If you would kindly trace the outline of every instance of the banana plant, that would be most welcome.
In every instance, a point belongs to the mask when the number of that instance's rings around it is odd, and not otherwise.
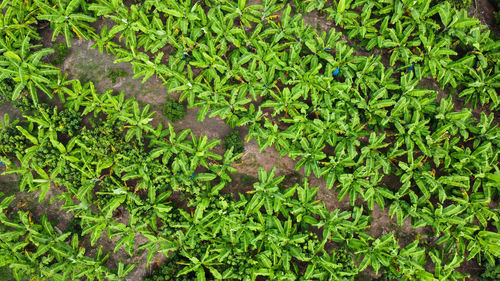
[[[451,8],[451,4],[448,2],[444,2],[437,6],[439,16],[444,27],[440,31],[440,33],[448,33],[453,35],[457,30],[461,30],[466,28],[479,25],[479,20],[472,17],[468,17],[466,11],[463,9],[460,10]]]
[[[216,160],[220,160],[223,158],[217,154],[210,151],[212,149],[218,144],[220,143],[220,140],[215,139],[208,141],[207,136],[202,136],[197,139],[191,131],[192,146],[194,150],[188,152],[194,155],[191,159],[190,167],[191,171],[201,164],[202,166],[207,167],[209,166],[206,160],[211,159]]]
[[[257,213],[261,207],[264,206],[267,214],[271,215],[280,211],[281,205],[286,199],[287,197],[276,191],[280,190],[278,185],[284,180],[284,175],[277,178],[274,177],[276,169],[274,166],[268,173],[262,168],[259,169],[259,182],[254,184],[254,190],[248,193],[254,194],[249,202],[245,208],[245,212],[247,215]]]
[[[103,256],[102,247],[100,247],[95,258],[85,256],[85,250],[79,242],[78,235],[72,235],[68,232],[63,233],[58,230],[49,222],[46,213],[41,218],[41,224],[36,223],[32,218],[32,214],[25,211],[20,211],[9,219],[5,214],[9,210],[9,206],[14,198],[12,196],[3,199],[0,205],[0,227],[3,231],[0,240],[0,256],[2,256],[2,265],[9,265],[13,270],[14,276],[18,281],[22,277],[29,276],[36,278],[59,280],[76,279],[84,277],[91,279],[99,279],[103,280],[104,276],[117,276],[103,264],[110,255]],[[130,272],[130,264],[126,269]],[[122,263],[119,267],[123,267]]]
[[[205,26],[209,23],[206,15],[202,7],[198,2],[194,3],[190,0],[178,1],[168,0],[164,3],[159,3],[154,6],[158,11],[163,13],[167,16],[175,18],[174,28],[178,28],[183,34],[188,35],[190,31],[199,30],[199,26]]]
[[[228,14],[230,18],[238,18],[241,23],[245,26],[249,28],[251,27],[253,23],[260,23],[258,10],[261,6],[258,4],[247,4],[247,0],[238,0],[237,3],[233,2],[223,2],[220,8],[222,10]]]
[[[422,43],[424,60],[424,73],[430,73],[432,77],[440,81],[445,77],[446,71],[449,67],[448,64],[452,62],[449,56],[454,56],[458,54],[450,48],[450,41],[446,38],[441,39],[431,32],[428,32],[428,34],[420,34],[419,37]]]
[[[484,256],[489,264],[495,264],[495,260],[500,254],[500,250],[498,244],[500,238],[496,232],[486,231],[479,231],[474,239],[470,239],[472,240],[467,247],[467,249],[470,253],[467,259],[470,260],[480,252],[484,252]],[[479,257],[479,261],[481,260]]]
[[[321,10],[324,8],[326,1],[316,0],[304,0],[302,4],[304,8],[302,10],[309,13],[310,12],[314,10]]]
[[[269,20],[267,24],[263,26],[263,30],[259,33],[257,33],[258,37],[264,39],[274,45],[276,43],[285,41],[286,43],[280,45],[286,47],[292,43],[298,41],[296,38],[306,39],[302,36],[306,34],[301,30],[304,25],[299,23],[303,21],[298,14],[291,18],[290,13],[292,8],[288,5],[284,10],[280,21]],[[252,37],[255,33],[255,30],[252,34]]]
[[[95,39],[95,43],[91,46],[91,50],[97,47],[99,53],[103,54],[105,49],[106,50],[106,54],[116,54],[119,47],[119,45],[111,40],[112,39],[114,34],[110,34],[107,25],[103,26],[99,34],[95,36],[94,41]]]
[[[120,3],[123,1],[107,1],[99,1],[90,5],[89,10],[94,10],[97,16],[103,16],[111,19],[116,23],[108,32],[107,36],[109,39],[114,38],[115,35],[119,34],[118,39],[120,42],[125,37],[125,44],[132,54],[135,55],[137,48],[137,33],[141,32],[144,33],[149,33],[147,28],[150,24],[149,20],[142,9],[139,9],[137,5],[131,5],[130,8]],[[120,48],[116,50],[123,49]]]
[[[395,265],[390,267],[390,271],[396,276],[397,276],[403,280],[412,280],[413,278],[417,278],[420,280],[434,280],[434,276],[430,273],[425,270],[424,266],[426,263],[426,253],[424,248],[419,247],[419,241],[415,240],[404,248],[399,250],[398,257],[392,261]]]
[[[0,17],[0,34],[2,34],[2,41],[3,41],[10,45],[11,43],[16,42],[21,38],[28,36],[35,39],[39,39],[40,37],[36,31],[34,24],[36,21],[36,13],[38,6],[31,1],[14,0],[10,1],[3,1],[0,5],[0,9],[5,10]]]
[[[361,271],[370,266],[375,270],[376,275],[382,266],[389,267],[392,261],[397,258],[399,245],[395,238],[393,233],[390,233],[370,243],[370,241],[374,239],[367,234],[365,234],[358,239],[354,238],[348,240],[348,245],[356,254],[357,259],[361,261],[359,269]]]
[[[369,227],[368,220],[368,216],[363,215],[363,207],[354,207],[353,211],[341,211],[338,209],[332,212],[325,209],[320,210],[319,219],[317,219],[310,215],[304,216],[304,220],[313,226],[320,228],[323,228],[323,235],[334,242],[343,243],[349,239],[354,237],[357,233]]]
[[[125,137],[125,141],[129,141],[135,136],[139,144],[142,144],[143,133],[152,132],[154,131],[154,128],[149,124],[152,119],[151,117],[156,113],[152,112],[149,112],[149,104],[145,106],[141,112],[140,112],[138,103],[134,101],[133,106],[133,112],[126,114],[122,114],[117,118],[129,124],[124,127],[128,129]]]
[[[378,29],[374,26],[382,19],[378,18],[373,18],[371,17],[374,4],[373,2],[368,2],[370,3],[364,5],[361,15],[361,21],[354,21],[349,23],[345,25],[345,29],[350,31],[348,34],[348,38],[351,39],[358,37],[362,40],[370,40],[377,37]]]
[[[320,177],[321,173],[321,169],[318,161],[325,159],[326,155],[323,151],[325,146],[324,141],[322,137],[319,138],[315,138],[308,141],[304,138],[301,139],[299,149],[293,150],[289,152],[289,156],[294,160],[298,157],[301,157],[297,163],[294,169],[299,170],[303,165],[306,176],[308,176],[313,172],[316,177]]]
[[[135,252],[135,241],[137,233],[147,231],[147,222],[144,221],[139,217],[137,211],[140,209],[136,209],[129,212],[129,216],[130,214],[128,225],[120,223],[109,226],[108,231],[108,238],[112,239],[117,236],[121,236],[118,240],[115,245],[114,252],[116,252],[123,246],[125,250],[129,255],[131,257],[133,257]]]
[[[495,73],[491,68],[486,70],[486,73],[481,67],[477,70],[473,68],[469,68],[469,75],[465,76],[466,78],[464,82],[467,88],[459,93],[459,97],[465,97],[466,103],[472,103],[473,107],[476,107],[480,102],[481,106],[491,101],[490,109],[495,109],[499,107],[500,103],[496,89],[500,86],[500,82],[498,82],[500,78],[500,73]]]
[[[16,48],[6,45],[4,41],[0,41],[3,50],[0,62],[2,69],[0,76],[1,79],[9,78],[16,82],[17,84],[10,96],[11,100],[16,100],[27,91],[30,95],[34,103],[38,103],[37,89],[39,89],[51,98],[52,94],[48,87],[51,82],[50,76],[60,73],[56,67],[40,61],[45,56],[53,52],[53,50],[46,48],[32,52],[31,50],[38,47],[31,44],[31,38],[27,36],[19,41],[20,48]]]
[[[263,0],[261,4],[259,11],[260,22],[264,22],[267,20],[274,14],[281,10],[285,5],[285,3],[276,3],[279,1],[275,0]]]
[[[448,254],[443,252],[436,249],[432,249],[428,254],[435,265],[435,271],[434,276],[439,280],[462,280],[470,275],[464,274],[456,270],[460,265],[464,259],[464,256],[462,256],[455,250]]]
[[[180,49],[181,47],[176,39],[176,33],[175,29],[173,25],[173,18],[169,17],[165,23],[161,18],[159,13],[156,9],[153,13],[150,26],[147,33],[142,36],[140,36],[137,42],[139,47],[144,47],[144,51],[151,51],[152,53],[156,53],[163,48],[168,44],[172,44],[175,48]],[[108,42],[110,40],[103,36],[102,31],[101,32],[101,37],[104,43]]]
[[[195,67],[204,69],[199,75],[203,75],[203,76],[208,82],[212,82],[214,80],[220,82],[219,73],[224,74],[228,69],[228,64],[222,57],[226,50],[217,51],[214,41],[209,41],[207,45],[208,50],[201,50],[193,49],[192,54],[194,60],[189,62],[189,64]]]
[[[349,46],[342,41],[337,41],[335,45],[335,51],[336,49],[333,67],[336,70],[331,74],[337,76],[345,76],[348,81],[351,82],[353,77],[356,77],[354,72],[345,65],[349,66],[349,64],[353,65],[352,63],[356,61],[355,57],[351,55],[353,55],[354,49]]]
[[[379,47],[386,48],[390,48],[391,55],[390,60],[390,65],[393,66],[398,60],[406,65],[410,65],[418,63],[423,59],[415,55],[413,52],[412,48],[416,48],[421,45],[421,41],[417,38],[413,38],[413,32],[415,29],[415,25],[408,25],[403,31],[403,25],[399,22],[397,22],[395,28],[388,28],[387,31],[389,34],[390,39],[386,39],[382,41]]]
[[[219,46],[223,46],[230,43],[239,48],[241,45],[241,39],[243,36],[244,31],[242,29],[234,27],[234,19],[232,14],[223,14],[222,10],[211,8],[207,14],[207,18],[211,23],[210,27],[215,37],[214,39],[222,45]]]
[[[40,20],[45,20],[50,22],[53,30],[52,37],[53,42],[61,32],[64,36],[67,46],[71,48],[71,37],[72,31],[78,38],[82,38],[86,40],[95,37],[94,30],[89,24],[97,19],[82,13],[76,13],[76,12],[81,4],[81,0],[72,0],[68,2],[59,0],[50,1],[50,4],[46,2],[38,0],[34,0],[34,1],[41,11],[37,18]]]
[[[222,275],[215,268],[218,264],[217,260],[218,256],[215,251],[211,250],[209,245],[201,259],[194,256],[189,258],[190,263],[184,265],[186,265],[182,270],[178,272],[176,278],[186,274],[190,272],[195,272],[197,280],[206,280],[205,268],[209,269],[209,271],[217,280],[222,280]],[[188,254],[181,251],[184,256],[189,256]]]
[[[293,117],[300,114],[299,109],[303,115],[308,107],[308,105],[298,100],[302,95],[302,91],[298,87],[294,87],[291,92],[289,88],[285,88],[277,93],[273,92],[269,92],[273,100],[267,100],[261,104],[261,107],[271,107],[274,109],[272,115],[273,117],[279,114],[283,111],[285,112],[285,116]]]
[[[318,187],[312,188],[309,187],[309,182],[304,178],[302,185],[297,184],[293,187],[297,191],[298,201],[293,201],[291,203],[285,203],[285,205],[291,205],[291,209],[290,213],[295,217],[299,224],[304,218],[305,215],[311,218],[311,214],[320,214],[324,207],[322,204],[318,204],[320,200],[315,200],[317,192],[319,188]],[[293,190],[294,189],[287,190],[287,194]]]
[[[338,2],[334,2],[331,8],[329,7],[325,9],[325,12],[328,13],[328,19],[333,19],[336,25],[339,25],[342,29],[344,26],[351,25],[359,19],[359,14],[355,12],[350,10],[351,4],[353,4],[353,0],[339,0]]]
[[[250,104],[249,109],[246,113],[242,114],[241,118],[236,124],[237,127],[246,126],[249,128],[249,132],[245,137],[245,141],[249,142],[248,141],[253,138],[259,139],[265,132],[262,125],[265,123],[266,118],[260,107],[256,112],[254,104]]]
[[[242,112],[246,112],[247,110],[246,105],[251,102],[250,98],[246,97],[246,92],[237,90],[238,88],[231,89],[231,93],[219,95],[218,97],[212,97],[213,101],[210,106],[211,110],[209,117],[212,118],[219,115],[223,119],[225,119],[227,124],[234,128],[236,123],[238,122]]]

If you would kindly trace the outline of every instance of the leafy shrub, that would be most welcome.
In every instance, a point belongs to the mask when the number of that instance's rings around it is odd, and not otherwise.
[[[10,100],[11,94],[13,92],[14,88],[14,81],[11,79],[4,79],[0,80],[0,104],[8,100]]]
[[[178,273],[186,266],[182,266],[183,260],[185,264],[187,261],[182,259],[182,256],[178,255],[174,255],[176,256],[171,257],[169,261],[161,265],[161,267],[153,271],[150,276],[143,279],[143,281],[171,281],[169,280],[187,281],[196,280],[196,276],[193,272],[177,277],[176,277]]]
[[[55,54],[54,52],[55,57],[52,61],[52,64],[57,65],[61,64],[65,59],[68,55],[70,51],[68,47],[67,47],[65,43],[58,43],[60,44],[55,44],[53,48],[55,52]]]
[[[165,110],[164,112],[166,117],[172,122],[176,122],[181,119],[186,115],[186,109],[185,105],[175,100],[171,99],[167,99],[167,101],[165,105]]]
[[[73,216],[69,222],[68,229],[67,227],[66,232],[70,232],[78,235],[81,236],[82,232],[81,223],[81,219],[74,217]]]
[[[224,147],[227,151],[228,150],[232,147],[233,147],[233,153],[236,154],[242,153],[244,150],[244,145],[241,139],[238,131],[235,130],[230,133],[224,137]]]
[[[495,265],[492,265],[488,263],[485,264],[485,269],[483,273],[481,274],[479,279],[482,281],[496,280],[500,280],[500,266],[499,259],[496,259]]]
[[[42,142],[38,148],[34,155],[34,162],[43,167],[48,166],[46,167],[55,168],[60,159],[60,155],[61,155],[60,151],[55,148],[48,139]]]
[[[122,69],[112,69],[114,68],[110,69],[106,77],[110,79],[111,79],[112,83],[116,83],[117,78],[121,78],[126,77],[128,76],[127,72],[126,72]]]
[[[28,146],[29,142],[17,129],[12,127],[8,127],[1,131],[0,132],[0,145],[3,151],[7,153],[21,152],[25,150]]]
[[[53,118],[56,125],[56,130],[72,137],[80,128],[81,121],[82,119],[79,112],[71,109],[68,109],[61,111],[57,114],[55,114]]]
[[[4,117],[3,123],[0,127],[1,128],[0,133],[0,145],[1,151],[5,154],[15,154],[15,152],[23,152],[27,148],[30,143],[29,141],[16,127],[18,120],[16,120],[11,123],[7,114]]]

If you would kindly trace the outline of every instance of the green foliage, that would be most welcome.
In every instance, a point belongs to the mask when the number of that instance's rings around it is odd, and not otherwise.
[[[68,232],[82,236],[81,235],[82,231],[81,224],[81,219],[74,217],[73,216],[69,222],[66,232]]]
[[[0,146],[4,154],[9,154],[11,155],[16,153],[23,152],[29,146],[29,141],[20,131],[16,129],[17,120],[11,123],[8,114],[5,113],[3,123],[1,127],[0,134]]]
[[[234,130],[233,131],[225,136],[224,139],[223,145],[226,150],[228,150],[232,148],[233,153],[237,155],[244,152],[244,145],[242,141],[239,132],[240,131]]]
[[[174,255],[170,257],[168,262],[164,263],[158,268],[152,271],[150,275],[144,278],[143,281],[163,281],[176,280],[185,281],[196,280],[196,275],[193,273],[187,274],[176,278],[178,272],[182,271],[183,265],[181,265],[190,261],[184,259],[179,255]]]
[[[124,70],[120,68],[116,69],[115,68],[111,68],[106,76],[106,78],[107,78],[111,79],[112,83],[116,83],[117,78],[121,78],[129,76],[128,75],[128,73],[124,71]]]
[[[470,0],[435,0],[433,1],[437,3],[442,2],[448,2],[452,4],[455,8],[460,9],[466,9],[470,7],[472,1]]]
[[[44,20],[49,21],[53,30],[52,41],[60,34],[64,35],[65,40],[67,47],[71,47],[70,39],[72,38],[72,34],[76,35],[78,38],[82,38],[88,40],[93,34],[93,28],[88,24],[96,20],[94,17],[78,12],[82,1],[80,0],[63,1],[59,0],[43,1],[35,0],[34,3],[39,7],[40,11],[37,17],[40,20]]]
[[[178,101],[169,98],[168,97],[164,106],[164,113],[167,118],[172,122],[176,122],[184,117],[187,113],[186,108],[184,104]]]
[[[84,276],[89,279],[102,278],[106,275],[117,281],[116,274],[102,265],[108,257],[103,255],[101,247],[95,259],[84,256],[85,251],[80,246],[78,236],[68,233],[58,233],[48,220],[45,214],[41,217],[41,223],[33,221],[32,214],[26,211],[19,211],[13,215],[8,214],[8,208],[13,199],[13,195],[3,199],[0,205],[0,228],[2,235],[0,242],[0,266],[9,266],[12,270],[14,276],[18,281],[23,277],[28,277],[32,280],[42,280],[47,279],[64,280],[69,278],[73,280]],[[73,262],[66,262],[70,258]]]
[[[0,277],[2,280],[9,281],[13,281],[15,280],[13,276],[12,272],[9,267],[3,266],[5,267],[0,267]]]
[[[69,54],[70,50],[66,45],[65,43],[57,43],[59,44],[55,44],[53,48],[54,48],[55,52],[54,54],[55,58],[52,60],[52,64],[57,65],[61,64]]]
[[[10,99],[11,94],[14,89],[15,84],[13,83],[15,82],[10,79],[4,79],[0,81],[0,104],[2,104],[6,101],[9,101]]]
[[[229,280],[352,280],[367,268],[396,280],[461,280],[468,276],[457,269],[468,259],[497,266],[499,254],[498,211],[489,207],[498,201],[500,174],[498,167],[500,129],[494,121],[498,108],[498,55],[500,46],[476,20],[446,1],[417,0],[385,1],[357,0],[288,2],[272,0],[249,6],[246,1],[148,1],[138,4],[99,0],[87,5],[85,1],[11,1],[3,1],[0,34],[0,81],[6,81],[4,93],[23,111],[23,121],[4,119],[0,138],[5,174],[20,174],[20,192],[36,192],[41,203],[52,188],[58,188],[56,197],[79,221],[82,236],[93,246],[101,239],[115,240],[113,252],[124,249],[131,257],[146,249],[148,266],[157,253],[173,257],[164,267],[170,278]],[[295,169],[305,169],[304,181],[285,187],[283,176],[261,169],[252,190],[234,197],[222,192],[237,169],[230,164],[238,160],[241,144],[238,133],[228,138],[224,156],[211,151],[220,141],[161,126],[153,127],[149,104],[141,108],[137,102],[111,90],[99,94],[92,83],[69,80],[43,58],[54,50],[40,48],[34,23],[38,20],[50,21],[54,37],[62,33],[69,47],[73,35],[94,39],[97,49],[116,55],[116,62],[130,62],[135,77],[145,81],[154,75],[191,107],[200,107],[197,118],[219,117],[232,127],[248,126],[247,140],[255,138],[260,150],[273,146],[281,155],[297,160]],[[119,263],[115,272],[104,267],[102,250],[91,259],[80,246],[79,235],[57,232],[43,215],[39,226],[26,211],[9,214],[10,196],[0,207],[0,266],[9,265],[16,274],[57,280],[105,278],[111,280],[123,279],[135,265]],[[376,204],[399,224],[430,230],[402,248],[394,232],[374,238],[365,231],[371,227],[369,215]],[[348,199],[351,209],[329,211],[323,203],[316,200],[317,187],[310,187],[307,179],[311,174],[323,179],[339,200]],[[306,25],[299,11],[324,13],[340,28],[320,32]],[[185,108],[173,103],[166,106],[166,116],[173,122],[185,114]],[[100,16],[113,22],[97,35],[89,24]],[[37,102],[42,91],[50,98],[58,94],[61,109]],[[426,86],[430,82],[446,90],[445,98]],[[470,107],[488,105],[491,111],[478,115]],[[125,212],[129,218],[126,223],[115,218]],[[137,245],[136,234],[145,237],[145,243]],[[459,97],[466,101],[466,106],[455,106]],[[357,42],[355,49],[344,38]]]
[[[480,276],[479,280],[483,281],[498,280],[500,277],[500,264],[497,259],[495,263],[496,264],[488,264],[490,263],[485,264],[485,269],[483,273]]]

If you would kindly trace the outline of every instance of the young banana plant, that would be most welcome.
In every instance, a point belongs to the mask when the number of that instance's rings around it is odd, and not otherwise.
[[[31,37],[27,35],[22,40],[18,40],[16,44],[20,44],[20,48],[14,48],[10,46],[3,46],[3,52],[0,58],[0,65],[2,69],[0,73],[0,78],[4,79],[8,78],[17,83],[10,97],[12,101],[16,100],[25,93],[29,93],[35,105],[38,104],[38,98],[37,89],[39,89],[51,98],[52,94],[48,87],[51,82],[51,76],[60,72],[56,67],[40,61],[45,56],[53,52],[53,50],[48,48],[42,49],[32,52],[32,50],[38,47],[31,44]]]
[[[359,19],[359,14],[355,12],[350,10],[351,5],[353,1],[351,0],[340,0],[337,2],[333,2],[333,6],[325,9],[328,14],[328,19],[333,19],[336,25],[339,25],[342,29],[344,26],[351,25]]]
[[[37,18],[40,20],[46,20],[50,22],[53,30],[52,37],[53,42],[61,32],[64,36],[67,46],[71,48],[71,34],[74,33],[78,38],[82,38],[88,40],[95,37],[94,30],[89,24],[97,19],[82,13],[76,13],[80,6],[82,0],[75,0],[67,1],[55,0],[47,2],[38,0],[34,0],[34,1],[41,11]]]

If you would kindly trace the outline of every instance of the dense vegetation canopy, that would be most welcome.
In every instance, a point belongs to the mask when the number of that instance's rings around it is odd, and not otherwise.
[[[500,188],[498,119],[500,74],[500,42],[476,19],[448,1],[414,0],[306,0],[302,1],[150,0],[3,0],[0,5],[0,91],[2,100],[22,113],[21,119],[4,115],[0,133],[1,162],[5,174],[19,175],[19,194],[0,194],[0,266],[8,266],[17,280],[123,280],[143,257],[149,266],[164,255],[162,265],[147,280],[353,280],[364,274],[383,280],[462,280],[469,275],[463,265],[472,264],[488,268],[484,278],[499,278],[500,240],[498,202]],[[255,140],[261,151],[271,147],[296,161],[295,169],[306,175],[292,184],[274,170],[259,169],[257,182],[245,193],[226,190],[244,150],[237,130],[226,137],[224,155],[213,151],[222,140],[195,135],[189,130],[176,130],[173,124],[152,126],[153,110],[112,90],[97,92],[92,81],[71,80],[58,68],[75,39],[93,41],[92,48],[132,65],[134,79],[158,78],[179,102],[170,100],[163,107],[171,123],[184,117],[187,108],[198,108],[197,121],[218,116],[234,129],[246,127],[245,141]],[[62,211],[74,218],[67,231],[56,228],[45,214],[34,213],[13,201],[22,193],[36,194],[40,202],[62,202]],[[371,214],[376,205],[394,218],[398,227],[408,224],[419,233],[410,242],[402,241],[395,231],[375,237],[367,233],[373,221]],[[316,197],[319,187],[310,186],[310,176],[322,179],[338,201],[348,200],[349,209],[330,209]],[[120,249],[137,258],[110,264],[109,256]],[[313,13],[332,27],[306,25],[303,15]],[[39,34],[43,25],[52,41],[64,42],[50,47]],[[127,73],[117,69],[101,75],[115,81]],[[102,250],[102,239],[113,245],[111,253]]]

